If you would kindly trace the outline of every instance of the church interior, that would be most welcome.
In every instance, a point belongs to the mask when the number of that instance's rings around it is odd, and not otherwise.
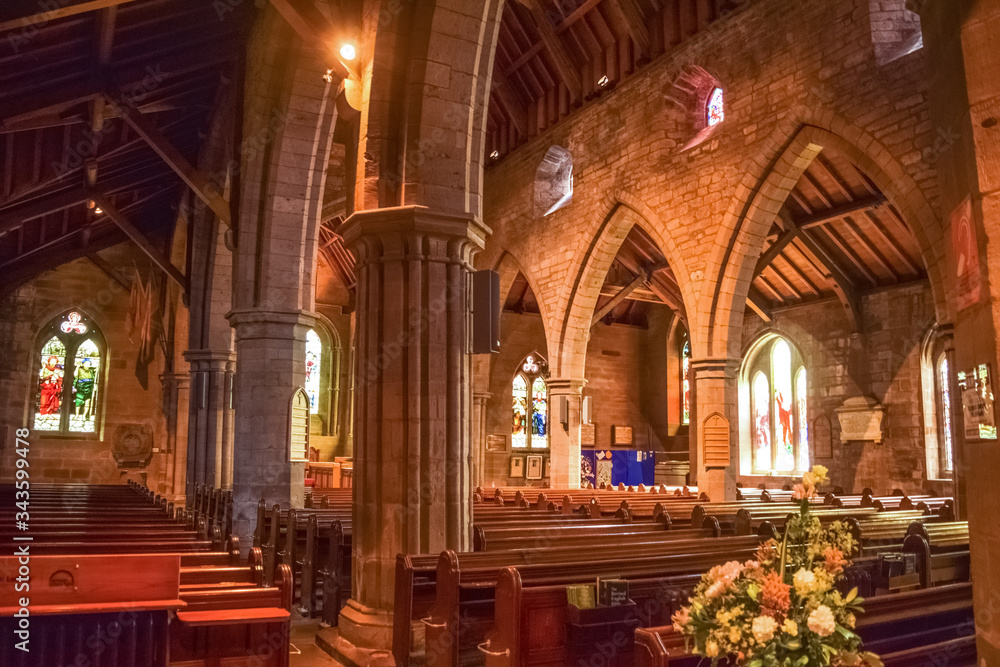
[[[847,665],[1000,667],[1000,485],[993,382],[1000,371],[1000,302],[991,296],[1000,261],[1000,0],[5,0],[0,7],[0,493],[0,665],[12,667],[309,667],[321,665],[685,667]]]

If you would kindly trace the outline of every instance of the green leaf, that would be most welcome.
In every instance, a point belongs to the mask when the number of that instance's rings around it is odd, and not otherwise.
[[[861,656],[869,667],[884,667],[884,664],[880,657],[873,653],[869,652],[864,652]]]
[[[844,636],[845,638],[850,639],[854,638],[857,635],[845,627],[837,623],[836,627],[836,631],[840,634]]]

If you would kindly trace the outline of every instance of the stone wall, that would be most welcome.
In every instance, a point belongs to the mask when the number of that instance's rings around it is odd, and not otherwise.
[[[825,418],[831,423],[832,457],[819,457],[815,448],[811,451],[813,463],[828,466],[833,484],[842,486],[849,491],[870,487],[878,493],[887,493],[897,487],[909,493],[933,487],[927,480],[923,432],[920,362],[922,341],[935,320],[927,285],[919,284],[879,291],[864,297],[862,305],[864,334],[850,335],[842,305],[833,301],[777,312],[772,325],[766,325],[755,315],[748,315],[744,322],[743,342],[746,349],[763,331],[780,333],[799,349],[806,367],[809,387],[808,403],[810,431],[815,439],[817,421]],[[841,443],[839,422],[835,411],[847,398],[860,395],[873,396],[885,406],[882,443]],[[744,486],[755,487],[762,482],[773,488],[793,481],[787,478],[740,475]]]
[[[106,371],[102,402],[103,416],[97,435],[60,436],[32,430],[29,457],[31,482],[86,483],[114,484],[123,481],[128,473],[157,489],[166,471],[166,455],[155,450],[166,447],[166,426],[162,411],[162,393],[159,376],[164,370],[162,352],[158,350],[149,366],[137,365],[138,346],[130,341],[126,333],[126,320],[130,300],[128,291],[89,260],[80,259],[43,274],[18,288],[0,303],[0,386],[0,421],[3,425],[3,449],[0,455],[0,481],[13,480],[14,431],[24,425],[31,429],[35,405],[38,367],[35,347],[39,333],[53,318],[72,308],[79,309],[94,320],[106,340]],[[119,467],[112,454],[114,437],[119,425],[138,425],[151,429],[154,452],[148,466],[127,471]],[[103,252],[102,256],[129,277],[134,261],[148,277],[145,259],[130,249],[130,245],[121,245]]]

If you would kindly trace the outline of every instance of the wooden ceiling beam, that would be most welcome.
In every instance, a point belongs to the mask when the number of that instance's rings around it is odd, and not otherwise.
[[[862,331],[863,321],[861,315],[860,297],[855,290],[853,283],[824,248],[814,239],[809,231],[800,229],[796,238],[802,245],[820,261],[824,270],[823,275],[829,282],[845,310],[850,330],[856,333]],[[790,218],[786,218],[779,215],[777,219],[779,226],[786,230],[794,228],[794,223]]]
[[[110,198],[101,193],[94,192],[94,200],[103,211],[150,259],[185,291],[187,290],[187,279],[153,243],[120,211],[115,207]]]
[[[61,7],[59,2],[53,3],[53,8],[30,14],[14,19],[0,22],[0,33],[42,23],[48,23],[55,20],[81,14],[114,7],[136,1],[134,0],[85,0],[85,1]]]
[[[794,228],[783,232],[778,238],[759,258],[753,273],[753,278],[755,278],[781,254],[787,245],[791,243],[795,239],[798,234],[798,229]]]
[[[19,227],[29,220],[45,215],[63,210],[82,203],[88,200],[89,196],[85,187],[81,186],[58,194],[38,198],[9,207],[0,210],[0,234],[10,231]]]
[[[270,0],[272,5],[299,36],[306,45],[311,45],[320,52],[327,67],[341,80],[353,77],[360,80],[360,76],[353,67],[342,60],[339,52],[341,41],[338,31],[328,18],[316,9],[315,5],[310,1],[304,2],[297,0]]]
[[[86,255],[87,258],[107,275],[127,290],[131,290],[131,282],[113,265],[102,257],[96,252],[91,252]]]
[[[746,298],[746,305],[766,323],[771,323],[773,319],[771,306],[761,294],[755,288],[751,287]]]
[[[531,12],[543,44],[549,53],[556,68],[563,82],[574,98],[578,99],[582,98],[582,84],[580,74],[572,57],[561,40],[541,4],[540,0],[520,0]]]
[[[846,216],[861,214],[876,210],[886,203],[886,197],[879,195],[857,200],[824,210],[818,211],[807,217],[795,219],[795,225],[800,229],[808,230],[828,224],[842,219]]]
[[[221,194],[217,191],[208,178],[192,166],[188,161],[159,131],[143,114],[136,112],[124,114],[125,120],[149,145],[214,213],[225,225],[231,227],[231,213],[229,204]]]
[[[609,300],[605,305],[596,310],[593,316],[591,326],[593,327],[622,302],[635,290],[644,284],[649,278],[649,274],[644,272],[639,275],[628,285],[622,288],[613,296]]]
[[[528,121],[525,103],[521,101],[518,95],[502,72],[496,69],[493,73],[493,90],[512,124],[522,137],[527,137]]]
[[[665,305],[665,301],[652,290],[640,287],[633,290],[626,298],[630,300],[656,304]],[[614,297],[622,287],[614,288],[610,288],[606,287],[601,290],[600,296],[609,297]]]
[[[647,20],[636,0],[610,0],[604,5],[626,25],[630,35],[641,53],[647,56],[650,52],[650,35]]]

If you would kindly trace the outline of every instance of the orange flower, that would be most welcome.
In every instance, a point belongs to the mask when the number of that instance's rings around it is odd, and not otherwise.
[[[772,617],[779,622],[783,620],[790,606],[790,586],[784,583],[777,572],[770,572],[763,579],[761,583],[761,604],[762,614]]]
[[[839,574],[843,569],[847,562],[841,550],[834,547],[828,547],[823,551],[822,555],[824,559],[824,565],[827,571],[834,574]]]

